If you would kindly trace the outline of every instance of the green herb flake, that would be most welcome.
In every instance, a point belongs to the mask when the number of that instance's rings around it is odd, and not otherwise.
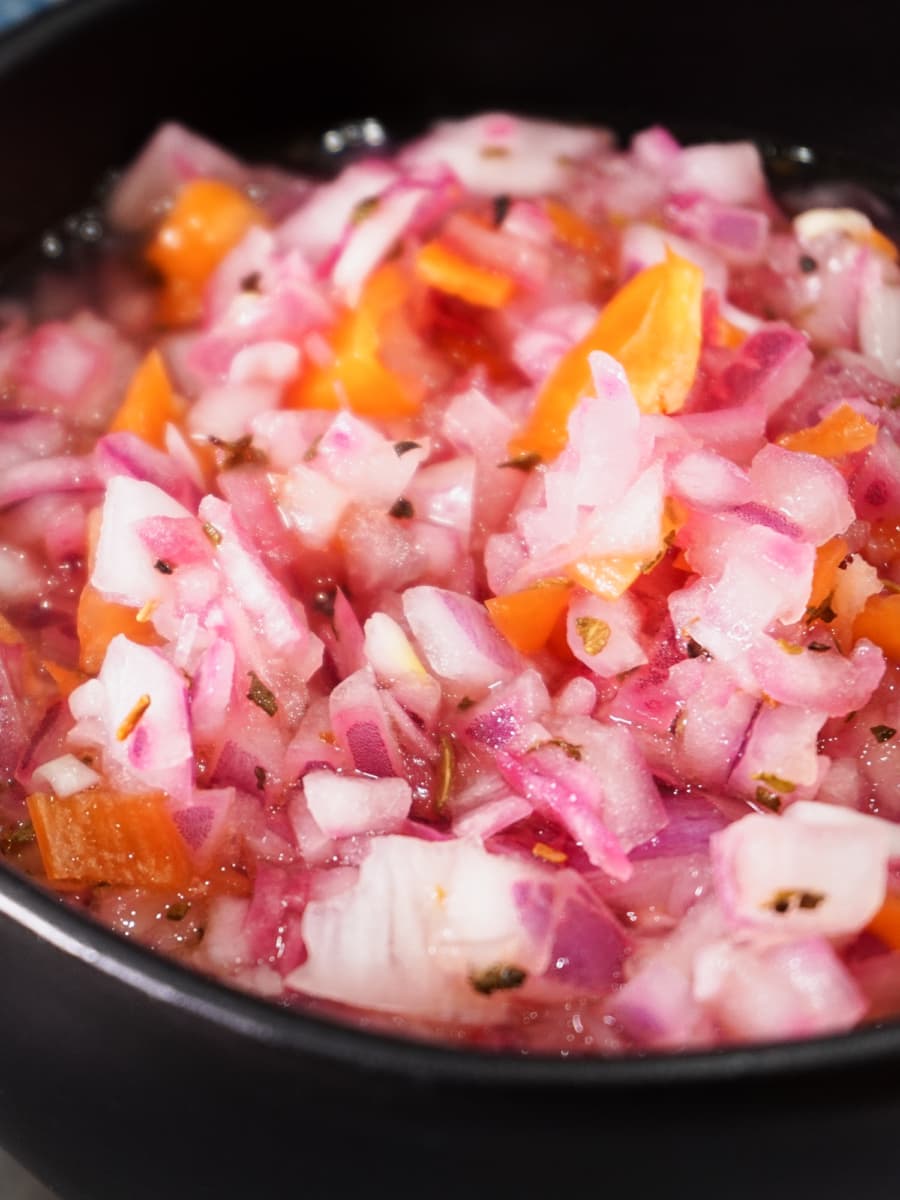
[[[824,894],[800,889],[788,889],[777,892],[773,898],[764,906],[781,915],[786,914],[797,909],[812,910],[818,907],[826,898]]]
[[[557,737],[553,737],[535,743],[529,747],[527,753],[532,753],[545,748],[552,747],[561,749],[567,756],[575,761],[582,761],[582,751],[580,746]]]
[[[252,438],[249,434],[232,441],[228,441],[211,434],[208,440],[215,448],[223,452],[223,458],[221,464],[221,470],[229,470],[242,465],[264,463],[266,459],[264,453],[252,445]]]
[[[611,628],[605,621],[594,617],[587,616],[575,618],[575,629],[582,642],[585,651],[588,655],[593,656],[601,652],[608,643],[611,635]]]
[[[782,806],[782,802],[779,796],[760,785],[756,789],[754,799],[757,804],[774,812],[779,812]]]
[[[35,842],[36,838],[35,830],[30,821],[8,828],[0,833],[0,854],[5,856],[15,852],[23,847]]]
[[[274,717],[278,709],[277,701],[273,693],[259,678],[254,671],[249,671],[251,681],[250,688],[246,694],[247,698],[259,707],[271,717]]]
[[[897,729],[884,724],[881,724],[871,727],[871,732],[878,743],[885,743],[891,740],[897,733]]]
[[[321,440],[321,434],[312,441],[305,451],[302,457],[302,462],[310,462],[314,460],[318,453]]]
[[[222,541],[222,534],[216,527],[209,522],[205,522],[202,527],[203,532],[211,543],[216,546],[220,545]]]
[[[267,781],[267,772],[262,766],[258,765],[254,767],[254,773],[258,790],[265,790]]]
[[[511,205],[511,197],[505,193],[494,197],[492,201],[493,213],[493,221],[495,228],[499,228],[503,223],[507,216]]]
[[[780,794],[791,794],[796,790],[796,786],[793,782],[785,780],[773,774],[761,772],[754,775],[753,779],[759,781],[772,790]]]
[[[524,452],[498,464],[499,468],[510,468],[526,472],[530,472],[542,463],[542,459],[541,455],[535,452]]]
[[[896,594],[900,593],[900,585],[890,580],[879,579],[879,583],[883,589],[892,594]]]
[[[481,157],[485,159],[500,159],[509,157],[510,151],[508,147],[500,145],[487,145],[481,148],[480,153]]]
[[[394,443],[395,453],[400,457],[413,450],[420,448],[420,443],[413,440],[402,440]]]
[[[527,977],[526,971],[513,965],[505,964],[496,964],[482,971],[471,974],[469,978],[471,985],[476,992],[487,996],[498,990],[506,990],[518,988],[524,983]]]
[[[167,920],[174,922],[178,922],[184,919],[191,907],[190,903],[186,901],[178,901],[168,906],[165,915]]]
[[[807,650],[818,653],[832,651],[832,647],[826,644],[819,642],[811,642],[806,646]]]
[[[817,270],[818,266],[816,259],[809,255],[801,255],[798,261],[798,265],[801,271],[808,274]]]
[[[835,620],[837,615],[831,606],[831,602],[833,598],[833,593],[830,593],[820,605],[812,606],[808,607],[804,616],[805,623],[809,625],[818,620],[828,625]]]
[[[174,565],[163,559],[159,559],[154,562],[154,569],[164,575],[171,575],[174,571]]]
[[[389,513],[392,517],[399,519],[410,519],[414,517],[414,509],[410,500],[404,497],[400,497],[390,508]]]
[[[476,702],[475,700],[468,696],[463,696],[456,706],[459,711],[465,711],[474,706]]]

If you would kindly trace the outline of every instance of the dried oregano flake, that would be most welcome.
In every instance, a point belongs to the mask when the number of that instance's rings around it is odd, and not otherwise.
[[[575,618],[575,629],[582,642],[585,652],[592,656],[601,652],[609,641],[611,634],[610,626],[604,621],[598,618],[586,616]]]
[[[250,687],[246,695],[248,699],[258,706],[271,717],[274,717],[278,709],[277,701],[272,691],[260,679],[252,670],[249,674],[251,681]]]

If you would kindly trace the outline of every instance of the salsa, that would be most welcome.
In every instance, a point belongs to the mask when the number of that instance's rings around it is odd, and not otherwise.
[[[414,1036],[516,1051],[617,1054],[797,1038],[837,1032],[900,1012],[900,273],[895,246],[865,212],[836,205],[786,215],[771,197],[757,148],[749,142],[684,146],[655,126],[620,148],[607,130],[489,114],[445,123],[397,149],[373,121],[325,137],[341,168],[327,181],[244,163],[178,125],[163,126],[110,191],[102,217],[109,233],[75,272],[42,272],[26,298],[3,303],[0,351],[0,845],[6,861],[125,936],[272,1001]]]

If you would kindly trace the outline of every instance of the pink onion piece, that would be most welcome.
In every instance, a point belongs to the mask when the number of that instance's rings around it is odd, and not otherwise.
[[[837,468],[817,455],[796,453],[771,444],[756,455],[751,465],[750,474],[755,500],[778,510],[799,527],[803,537],[818,545],[844,531],[854,518],[853,508],[848,499],[846,483]]]
[[[419,167],[439,163],[449,167],[465,187],[474,192],[490,196],[507,191],[522,195],[538,195],[563,189],[571,169],[568,163],[598,151],[608,144],[608,135],[599,130],[560,125],[544,121],[527,120],[505,114],[486,114],[465,120],[440,123],[429,135],[405,149],[400,162],[406,167]]]
[[[176,803],[191,796],[193,764],[186,686],[183,676],[157,650],[133,643],[121,634],[111,640],[98,677],[74,690],[69,698],[72,713],[80,723],[91,718],[98,723],[105,773],[124,791],[164,791]]]
[[[161,126],[146,145],[138,158],[117,183],[109,202],[109,212],[112,222],[121,229],[137,232],[148,228],[160,215],[164,202],[172,197],[182,184],[196,178],[213,178],[232,183],[239,181],[244,173],[241,164],[214,144],[175,122]]]
[[[771,638],[760,638],[749,651],[750,668],[761,690],[777,702],[808,709],[818,708],[830,716],[842,716],[861,709],[871,696],[884,673],[885,661],[881,650],[866,639],[859,640],[847,658],[835,648],[828,652],[812,652],[788,653],[793,647],[792,643],[780,644]]]
[[[814,825],[768,815],[750,814],[711,837],[711,852],[718,892],[733,927],[764,930],[769,934],[787,939],[812,935],[839,936],[859,932],[877,912],[884,900],[887,878],[887,852],[881,833],[874,825]]]
[[[467,596],[438,588],[425,586],[407,589],[403,597],[404,613],[413,633],[433,671],[439,676],[468,691],[480,694],[492,685],[509,679],[517,667],[516,655],[494,629],[483,607]]]
[[[196,508],[199,495],[194,483],[187,473],[168,455],[157,450],[135,434],[121,432],[104,435],[95,446],[94,457],[98,476],[105,483],[116,477],[126,477],[150,483],[171,496],[182,505],[192,509]]]
[[[628,879],[632,869],[621,843],[604,823],[598,784],[591,773],[568,760],[564,750],[552,746],[516,757],[505,750],[498,751],[494,757],[499,770],[510,786],[533,805],[547,812],[583,847],[590,861],[616,879]]]
[[[305,964],[288,976],[288,985],[307,993],[387,1012],[417,1013],[462,1022],[492,1023],[505,1019],[502,991],[486,997],[469,982],[500,963],[516,967],[526,979],[543,972],[548,962],[551,930],[527,928],[516,901],[517,885],[545,878],[539,867],[487,853],[477,842],[461,840],[435,842],[389,835],[374,840],[353,887],[332,898],[308,903],[303,920],[303,934],[309,954]]]
[[[202,869],[211,863],[227,834],[234,798],[234,787],[196,789],[186,802],[172,808],[173,819],[189,850],[193,861]]]
[[[257,871],[252,896],[244,917],[244,931],[249,955],[258,962],[270,965],[284,976],[302,965],[307,955],[302,930],[302,916],[308,900],[310,885],[308,872],[297,868],[287,868],[272,864],[261,864]]]
[[[406,780],[394,777],[376,779],[339,775],[332,771],[312,770],[303,777],[303,787],[309,810],[322,833],[328,838],[342,838],[360,834],[376,835],[394,832],[400,828],[408,814],[412,800],[412,792]]]
[[[98,491],[102,485],[93,458],[89,456],[50,457],[16,465],[4,471],[0,487],[0,510],[36,496],[47,493]]]
[[[741,1041],[775,1040],[816,1036],[850,1029],[863,1017],[867,1006],[863,995],[829,943],[824,938],[808,937],[771,947],[709,946],[698,957],[694,989],[729,1036]]]
[[[230,506],[212,496],[208,496],[200,503],[199,518],[214,529],[218,538],[215,558],[228,585],[249,617],[257,622],[264,637],[273,650],[291,654],[296,673],[305,680],[317,669],[321,661],[322,648],[318,638],[311,633],[301,608],[277,582],[261,563],[249,539],[237,526]]]
[[[716,386],[720,407],[762,404],[770,417],[801,387],[809,372],[812,364],[812,355],[802,334],[786,325],[770,324],[749,338],[742,346],[735,362],[725,369]]]
[[[107,485],[91,584],[108,599],[140,608],[152,600],[159,600],[169,588],[169,577],[155,568],[155,562],[165,556],[148,547],[142,535],[146,521],[163,518],[184,523],[180,539],[163,537],[162,544],[168,553],[186,543],[189,549],[172,562],[196,561],[200,558],[199,528],[190,511],[155,484],[123,475],[111,477]]]
[[[371,673],[364,668],[348,677],[332,691],[329,701],[332,728],[339,745],[344,749],[356,770],[373,777],[404,776],[404,766],[396,740],[390,728]]]

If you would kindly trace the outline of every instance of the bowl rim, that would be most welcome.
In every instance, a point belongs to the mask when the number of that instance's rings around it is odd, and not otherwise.
[[[843,1033],[801,1040],[692,1051],[632,1053],[620,1056],[512,1053],[469,1046],[455,1046],[358,1027],[343,1021],[275,1003],[239,989],[126,938],[79,911],[7,863],[0,863],[0,916],[51,947],[153,1001],[177,1009],[225,1033],[271,1046],[297,1059],[314,1057],[380,1075],[531,1091],[559,1088],[598,1091],[724,1084],[892,1065],[900,1058],[900,1021],[885,1022]]]
[[[527,1054],[450,1045],[356,1027],[337,1019],[289,1008],[242,991],[128,939],[73,908],[9,864],[0,862],[0,920],[8,921],[49,946],[154,1001],[181,1010],[222,1031],[274,1047],[297,1058],[314,1057],[373,1073],[531,1092],[550,1089],[604,1092],[635,1088],[695,1087],[792,1076],[814,1076],[869,1067],[895,1066],[900,1058],[900,1019],[876,1023],[862,1029],[801,1040],[692,1051],[632,1053],[624,1056]],[[31,59],[112,12],[136,8],[147,0],[70,0],[35,13],[0,34],[0,79],[28,65]]]

